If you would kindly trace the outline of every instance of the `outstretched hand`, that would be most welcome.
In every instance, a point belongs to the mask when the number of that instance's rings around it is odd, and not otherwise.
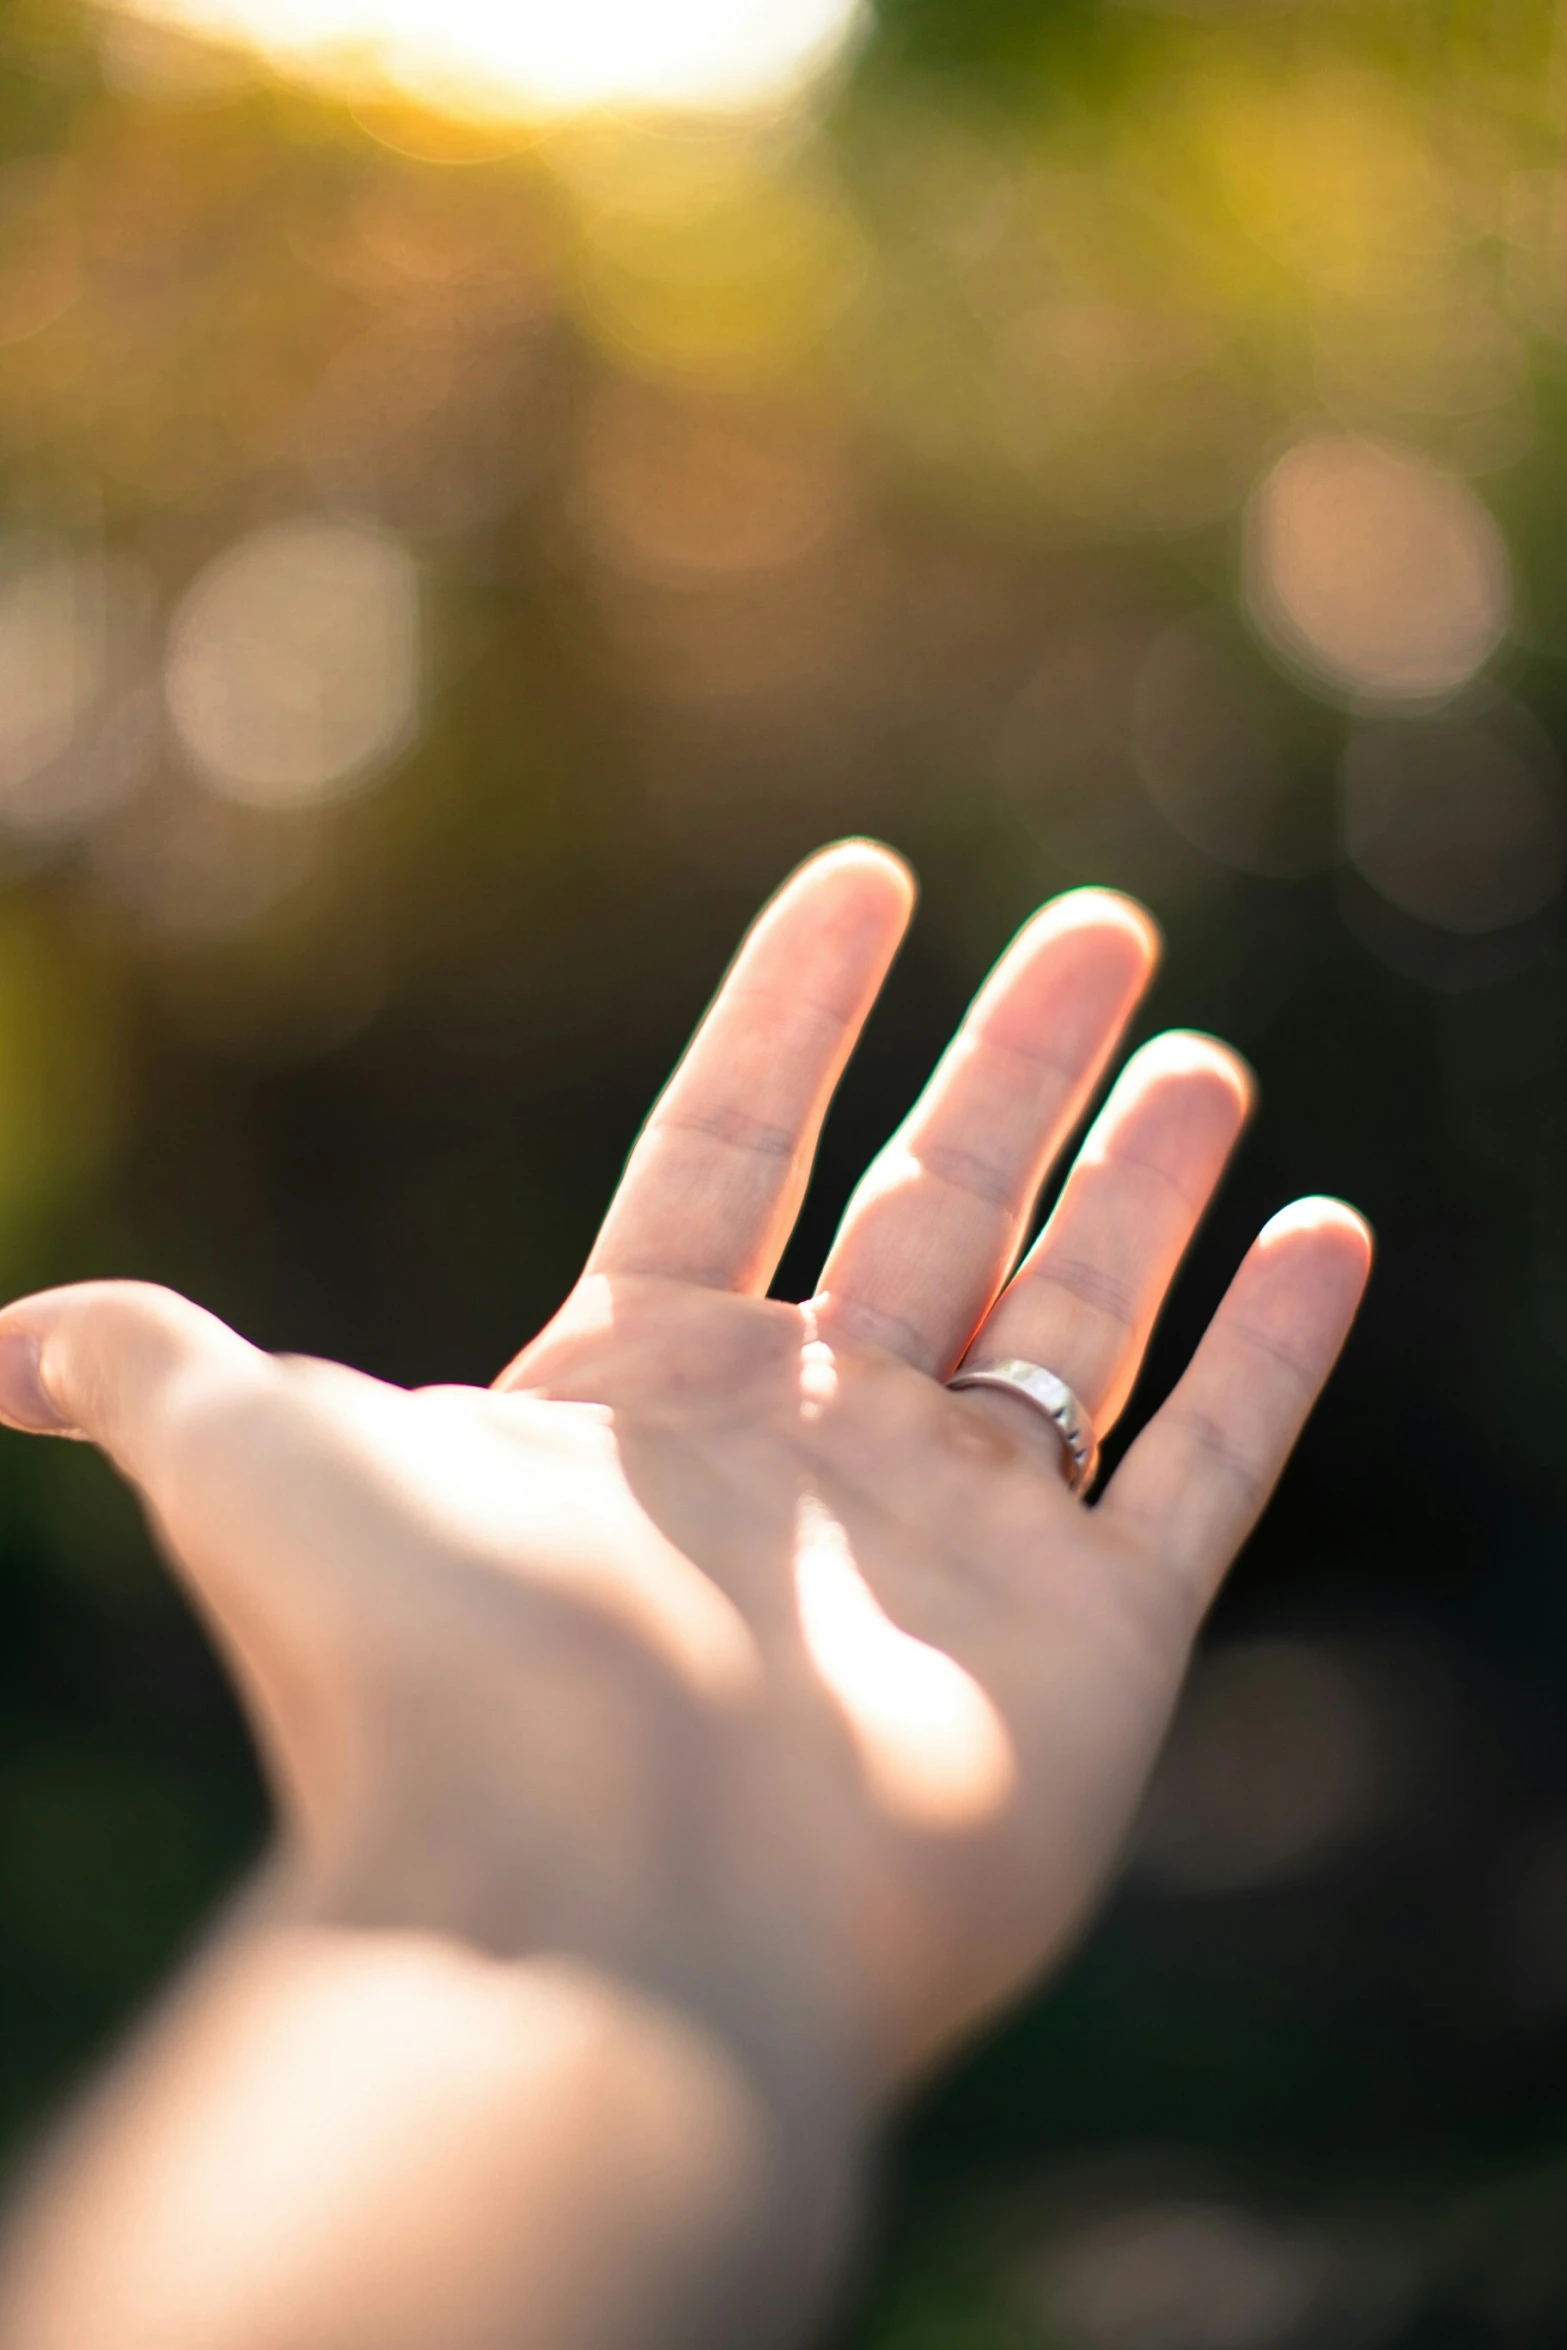
[[[274,1779],[281,1827],[261,1933],[238,1936],[109,2104],[78,2186],[60,2189],[8,2344],[445,2345],[511,2342],[524,2307],[538,2343],[728,2341],[736,2291],[688,2244],[655,2297],[625,2245],[730,2240],[714,2212],[745,2167],[735,2155],[690,2170],[713,2116],[713,2046],[754,2085],[773,2175],[818,2198],[824,2137],[779,2116],[825,2111],[846,2161],[880,2099],[1060,1950],[1110,1869],[1159,1744],[1202,1612],[1265,1502],[1349,1326],[1369,1265],[1365,1226],[1336,1202],[1297,1201],[1260,1234],[1184,1375],[1092,1507],[1069,1494],[1055,1429],[1015,1396],[943,1386],[961,1359],[1023,1358],[1061,1376],[1103,1432],[1126,1405],[1162,1300],[1249,1110],[1245,1067],[1209,1038],[1165,1034],[1131,1057],[1085,1139],[1038,1242],[1016,1263],[1040,1186],[1085,1110],[1156,959],[1153,925],[1128,900],[1084,890],[1045,906],[1004,954],[910,1115],[859,1184],[810,1302],[768,1299],[830,1097],[909,918],[912,886],[889,853],[850,842],[809,861],[762,914],[636,1145],[585,1272],[562,1310],[491,1388],[398,1389],[341,1367],[267,1356],[168,1291],[113,1282],[47,1292],[0,1314],[0,1416],[97,1442],[130,1480],[232,1667]],[[260,2166],[262,2185],[215,2205],[212,2181]],[[618,2048],[579,2077],[562,2050]],[[788,2198],[778,2185],[754,2194],[751,2225]],[[564,2065],[558,2113],[540,2081]]]
[[[1129,900],[1082,890],[1043,908],[994,970],[919,1101],[858,1187],[809,1303],[765,1296],[801,1199],[824,1112],[911,910],[905,870],[876,847],[847,843],[808,862],[761,915],[642,1135],[577,1289],[492,1389],[400,1390],[337,1366],[268,1357],[169,1292],[99,1283],[28,1299],[0,1316],[1,1406],[20,1425],[62,1424],[101,1445],[131,1480],[231,1662],[275,1775],[289,1864],[394,1918],[470,1932],[499,1954],[568,1947],[693,1995],[803,2003],[878,2084],[897,2080],[1058,1949],[1110,1866],[1158,1745],[1201,1613],[1264,1503],[1346,1333],[1369,1263],[1364,1225],[1337,1203],[1303,1200],[1274,1219],[1248,1254],[1194,1359],[1093,1508],[1068,1495],[1055,1431],[1021,1402],[941,1384],[962,1358],[1024,1357],[1058,1372],[1104,1431],[1127,1403],[1159,1306],[1248,1112],[1249,1076],[1233,1053],[1199,1035],[1161,1035],[1130,1059],[1082,1146],[1040,1240],[1013,1269],[1039,1188],[1091,1096],[1156,959],[1153,927]]]

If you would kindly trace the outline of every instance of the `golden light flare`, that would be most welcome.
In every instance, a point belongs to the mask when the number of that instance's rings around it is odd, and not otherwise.
[[[858,0],[661,0],[577,0],[566,8],[547,0],[123,0],[131,14],[210,42],[245,46],[286,69],[326,82],[351,85],[369,69],[436,109],[481,117],[556,118],[606,109],[642,110],[741,109],[785,97],[832,60],[852,34],[860,13]]]

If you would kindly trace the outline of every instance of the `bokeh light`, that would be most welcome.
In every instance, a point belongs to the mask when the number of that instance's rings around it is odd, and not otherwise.
[[[140,14],[214,40],[239,40],[266,54],[328,75],[351,73],[369,55],[403,85],[461,109],[556,114],[601,107],[731,107],[776,98],[834,55],[851,33],[856,0],[670,0],[651,8],[639,0],[579,0],[567,8],[529,0],[506,6],[491,0],[134,0]]]
[[[581,517],[595,544],[616,567],[656,580],[691,583],[773,569],[795,562],[841,534],[853,506],[850,469],[822,436],[803,431],[787,411],[776,413],[726,400],[674,396],[627,381],[610,379],[591,408],[582,446]]]
[[[1136,1855],[1138,1874],[1166,1892],[1212,1896],[1289,1878],[1330,1858],[1377,1820],[1389,1792],[1386,1745],[1366,1680],[1326,1648],[1300,1641],[1258,1638],[1233,1643],[1209,1656],[1194,1679],[1147,1806]]]
[[[1134,756],[1152,800],[1175,829],[1209,856],[1240,871],[1275,877],[1299,876],[1324,869],[1336,860],[1330,811],[1295,770],[1284,717],[1256,677],[1250,676],[1205,626],[1188,621],[1162,634],[1145,655],[1133,687],[1132,721]]]
[[[0,346],[12,345],[42,332],[69,310],[81,293],[82,264],[69,174],[57,161],[13,161],[0,166]]]
[[[64,554],[50,556],[14,549],[0,588],[0,793],[13,794],[66,755],[104,683],[102,581],[95,569]]]
[[[90,847],[93,874],[107,899],[153,933],[186,939],[218,939],[250,930],[285,903],[309,877],[317,864],[318,842],[297,817],[276,816],[170,779],[132,803],[96,832]]]
[[[67,835],[97,819],[141,780],[157,743],[155,696],[146,666],[150,595],[134,568],[57,539],[22,532],[0,543],[0,824],[39,843]]]
[[[1342,768],[1345,851],[1360,874],[1391,904],[1420,921],[1457,934],[1478,935],[1526,921],[1549,905],[1562,887],[1565,807],[1560,767],[1549,741],[1516,707],[1499,702],[1490,712],[1431,721],[1395,720],[1356,728]]]
[[[1465,481],[1414,453],[1375,441],[1324,435],[1299,443],[1275,464],[1253,495],[1248,520],[1248,598],[1253,617],[1270,641],[1324,684],[1351,697],[1397,704],[1440,698],[1465,684],[1493,654],[1507,632],[1512,606],[1511,570],[1505,542],[1487,508]]]
[[[722,387],[765,384],[800,367],[840,320],[863,288],[870,256],[846,193],[827,172],[734,136],[645,139],[619,158],[619,168],[588,179],[576,294],[586,327],[613,355],[639,372]]]
[[[394,529],[444,537],[479,529],[513,504],[526,485],[525,468],[517,457],[515,419],[508,400],[526,400],[529,387],[522,367],[501,386],[473,380],[446,339],[392,325],[377,326],[336,355],[299,421],[297,447],[315,489],[327,505],[377,519]]]
[[[321,803],[364,786],[407,745],[416,727],[422,692],[419,580],[413,559],[395,539],[348,523],[305,519],[265,526],[216,557],[189,587],[171,627],[164,675],[170,715],[184,748],[213,790],[236,801],[266,808]]]
[[[1062,628],[1007,709],[1000,729],[996,761],[1001,782],[1037,838],[1051,845],[1077,878],[1104,871],[1117,841],[1125,838],[1127,804],[1141,794],[1130,725],[1137,680],[1150,649],[1150,632],[1131,624],[1108,622]]]
[[[1088,2222],[1055,2249],[1042,2267],[1036,2291],[1053,2338],[1077,2350],[1276,2350],[1303,2337],[1301,2329],[1321,2296],[1328,2267],[1322,2247],[1302,2232],[1288,2231],[1237,2205],[1196,2201],[1131,2208]]]

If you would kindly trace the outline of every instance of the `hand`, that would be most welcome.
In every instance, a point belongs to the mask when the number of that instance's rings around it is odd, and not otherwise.
[[[140,1490],[164,1545],[231,1662],[277,1788],[281,1840],[270,1915],[500,1959],[518,1985],[565,1963],[715,2037],[771,2101],[834,2102],[852,2142],[879,2100],[1061,1950],[1111,1866],[1162,1735],[1201,1614],[1264,1503],[1347,1330],[1369,1266],[1365,1226],[1332,1201],[1299,1202],[1266,1227],[1189,1367],[1092,1508],[1069,1495],[1051,1425],[1014,1398],[942,1386],[962,1356],[1021,1356],[1058,1372],[1104,1431],[1126,1405],[1160,1303],[1246,1116],[1250,1079],[1235,1055],[1205,1037],[1164,1035],[1132,1057],[1093,1126],[1037,1244],[1013,1270],[1040,1184],[1083,1112],[1156,958],[1153,926],[1131,902],[1089,890],[1047,905],[1002,958],[914,1110],[863,1178],[808,1304],[767,1299],[828,1101],[910,913],[908,875],[885,851],[847,843],[810,861],[761,916],[640,1139],[576,1291],[492,1389],[400,1390],[334,1365],[270,1358],[171,1293],[124,1283],[51,1291],[0,1314],[0,1413],[98,1442]],[[229,2155],[190,2157],[185,2186],[152,2188],[144,2142],[161,2094],[126,2092],[97,2188],[64,2209],[124,2208],[132,2244],[170,2220],[149,2342],[498,2342],[532,2305],[536,2340],[663,2340],[651,2314],[551,2333],[520,2273],[518,2197],[501,2193],[479,2253],[433,2218],[429,2174],[381,2199],[377,2242],[422,2241],[348,2320],[316,2321],[338,2288],[221,2338],[208,2301],[178,2331],[167,2286]],[[97,2341],[73,2297],[81,2265],[68,2228],[36,2297],[19,2341]],[[209,2025],[193,2024],[148,2080],[228,2079]],[[473,2091],[505,2141],[516,2111],[488,2059]],[[386,2042],[369,2038],[363,2110],[379,2113]],[[438,2271],[450,2281],[427,2329],[408,2312]],[[465,2331],[451,2295],[483,2286],[482,2312]],[[603,2260],[587,2257],[571,2308],[603,2284]],[[699,2333],[676,2290],[667,2338]],[[272,2128],[249,2118],[229,2134],[249,2149]],[[381,2156],[360,2150],[336,2166],[359,2179]],[[470,2104],[452,2144],[478,2145]],[[284,2078],[270,2053],[245,2078]],[[314,2056],[289,2094],[308,2104]]]
[[[1201,1613],[1262,1506],[1346,1332],[1369,1263],[1365,1227],[1333,1202],[1301,1202],[1273,1221],[1249,1255],[1188,1372],[1091,1509],[1067,1494],[1055,1432],[1020,1402],[940,1384],[968,1349],[1045,1363],[1069,1382],[1103,1431],[1125,1406],[1159,1305],[1248,1111],[1249,1078],[1234,1054],[1201,1036],[1163,1035],[1132,1058],[1085,1142],[1040,1241],[1011,1271],[1038,1189],[1094,1088],[1156,957],[1153,927],[1129,901],[1089,890],[1047,905],[1003,957],[916,1107],[860,1184],[808,1305],[764,1296],[802,1195],[823,1112],[905,926],[912,892],[891,856],[849,843],[809,862],[762,915],[637,1145],[583,1277],[564,1309],[490,1390],[402,1391],[339,1367],[267,1357],[176,1296],[138,1285],[94,1284],[33,1298],[0,1317],[18,1423],[54,1415],[104,1447],[132,1481],[232,1663],[273,1771],[292,1865],[394,1915],[458,1927],[499,1952],[568,1947],[700,1993],[801,2003],[878,2083],[895,2082],[1059,1949],[1109,1868],[1159,1742]],[[16,1384],[32,1368],[45,1408]]]

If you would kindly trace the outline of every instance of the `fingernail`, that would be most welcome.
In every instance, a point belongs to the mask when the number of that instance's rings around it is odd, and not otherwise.
[[[46,1392],[41,1376],[39,1343],[36,1339],[21,1333],[0,1334],[0,1420],[25,1432],[58,1434],[76,1432]]]

